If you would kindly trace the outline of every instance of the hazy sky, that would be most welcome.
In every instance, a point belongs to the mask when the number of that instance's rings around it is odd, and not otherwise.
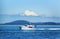
[[[60,22],[60,17],[59,19],[60,15],[60,0],[0,0],[0,18],[2,19],[0,19],[2,23],[6,22],[10,22],[16,20],[23,20],[21,19],[27,20],[33,22],[43,22],[47,21],[52,22]],[[41,17],[20,17],[21,16],[39,16]],[[42,18],[43,15],[45,17],[46,15],[47,18]],[[48,18],[50,17],[51,17],[53,18]],[[5,16],[8,15],[10,16]],[[7,15],[4,15],[5,14]],[[17,17],[17,15],[18,15],[18,16]],[[33,19],[32,20],[32,18],[33,18]],[[20,16],[19,16],[19,15],[20,15]]]
[[[0,14],[4,14],[15,15],[19,15],[24,16],[22,15],[31,16],[45,16],[50,17],[48,16],[56,17],[60,17],[60,0],[0,0]]]

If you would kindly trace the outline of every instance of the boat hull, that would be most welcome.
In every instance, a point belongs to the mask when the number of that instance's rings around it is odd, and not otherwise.
[[[24,26],[20,29],[25,30],[34,30],[35,28],[24,27]]]

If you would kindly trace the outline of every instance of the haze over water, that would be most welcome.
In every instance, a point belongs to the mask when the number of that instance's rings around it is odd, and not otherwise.
[[[50,17],[38,16],[33,17],[35,16],[21,16],[11,15],[7,15],[3,16],[2,14],[0,21],[2,21],[0,23],[5,23],[14,21],[19,20],[23,20],[31,22],[58,22],[59,24],[60,20],[60,17]]]

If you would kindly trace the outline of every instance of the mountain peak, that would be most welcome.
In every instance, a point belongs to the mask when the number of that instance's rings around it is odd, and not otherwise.
[[[29,24],[29,22],[24,20],[17,20],[9,23],[5,23],[5,25],[20,25]]]

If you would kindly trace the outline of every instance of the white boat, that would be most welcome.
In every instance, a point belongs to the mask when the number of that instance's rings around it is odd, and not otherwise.
[[[25,25],[20,28],[23,30],[34,30],[35,28],[35,26],[33,25]]]

